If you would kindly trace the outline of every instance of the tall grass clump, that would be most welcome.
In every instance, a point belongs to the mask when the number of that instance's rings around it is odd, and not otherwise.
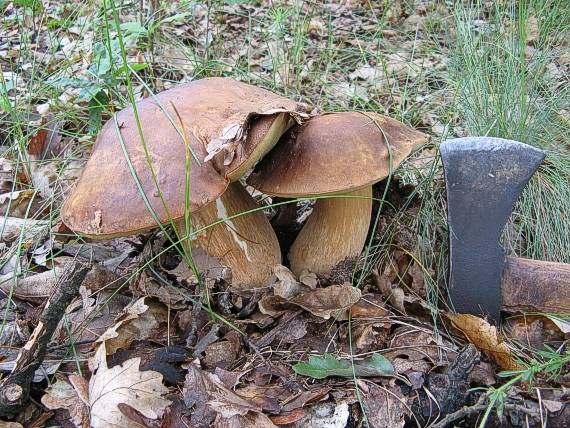
[[[533,0],[517,1],[510,0],[496,2],[486,10],[479,4],[466,5],[463,1],[457,3],[454,10],[455,32],[449,73],[450,83],[456,94],[456,109],[460,123],[468,135],[481,135],[513,139],[541,148],[547,152],[547,159],[533,178],[517,204],[503,238],[507,251],[526,257],[565,262],[570,262],[570,155],[567,147],[570,137],[568,122],[568,96],[570,89],[568,77],[556,63],[563,49],[570,25],[570,4],[563,0]]]

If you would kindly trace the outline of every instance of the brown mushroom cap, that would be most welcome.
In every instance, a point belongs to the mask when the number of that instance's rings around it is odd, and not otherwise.
[[[284,136],[277,146],[260,162],[248,180],[248,184],[264,193],[275,196],[288,197],[313,196],[353,191],[373,184],[390,175],[390,158],[388,143],[391,149],[392,169],[396,168],[414,148],[427,140],[427,135],[413,129],[393,119],[373,113],[344,112],[326,114],[310,119],[298,129],[294,129]]]
[[[137,109],[144,138],[160,188],[159,192],[154,182],[145,154],[132,107],[123,110],[105,124],[98,137],[91,156],[75,188],[65,202],[60,213],[63,220],[73,231],[96,238],[106,238],[131,234],[156,227],[156,222],[148,209],[132,175],[121,145],[121,137],[147,199],[162,223],[184,217],[186,158],[183,134],[199,161],[191,160],[190,175],[190,211],[194,212],[213,201],[225,191],[229,181],[227,175],[249,161],[248,154],[256,152],[255,147],[262,140],[263,132],[256,132],[256,118],[264,117],[259,126],[269,130],[273,124],[263,114],[283,121],[283,112],[302,113],[306,107],[266,90],[225,78],[209,78],[178,86],[138,102]],[[222,151],[209,162],[204,162],[211,141],[227,134],[227,130],[237,126],[242,130],[242,140],[227,145],[236,152],[227,166],[227,150]],[[161,192],[168,208],[168,213],[159,197]]]

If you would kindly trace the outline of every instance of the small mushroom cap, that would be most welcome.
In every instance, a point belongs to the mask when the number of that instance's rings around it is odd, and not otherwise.
[[[223,169],[228,167],[214,157],[212,161],[204,162],[208,154],[208,145],[214,140],[228,134],[227,130],[236,127],[243,129],[243,140],[230,141],[229,147],[236,149],[243,145],[242,153],[251,151],[248,147],[255,145],[260,133],[255,131],[255,118],[267,112],[298,109],[296,103],[266,90],[226,78],[211,78],[180,85],[137,103],[137,110],[144,139],[158,183],[159,191],[152,176],[132,106],[122,110],[106,123],[99,134],[91,155],[78,182],[61,209],[61,217],[65,224],[77,233],[101,239],[132,234],[156,227],[156,222],[147,207],[130,169],[121,144],[121,139],[147,199],[162,224],[183,217],[185,211],[186,163],[185,141],[189,144],[199,162],[190,157],[190,213],[198,210],[213,201],[225,191],[229,182]],[[252,127],[251,138],[246,138],[247,130]],[[268,127],[266,119],[261,125]],[[227,158],[228,153],[219,153]]]
[[[371,185],[390,175],[390,150],[393,170],[409,155],[412,149],[427,141],[428,136],[388,117],[373,113],[344,112],[326,114],[310,119],[299,128],[291,130],[258,165],[248,180],[248,184],[266,194],[284,197],[304,197],[352,191]]]

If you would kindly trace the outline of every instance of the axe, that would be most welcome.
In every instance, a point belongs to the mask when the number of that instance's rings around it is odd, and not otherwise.
[[[443,163],[447,194],[449,237],[449,295],[452,306],[457,312],[487,315],[497,323],[500,319],[501,307],[514,307],[518,310],[538,310],[553,312],[570,312],[570,264],[558,263],[505,256],[505,252],[499,241],[504,227],[520,194],[545,157],[545,152],[517,141],[487,137],[468,137],[444,141],[439,147]]]

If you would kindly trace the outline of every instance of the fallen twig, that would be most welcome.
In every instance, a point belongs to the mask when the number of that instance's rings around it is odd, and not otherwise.
[[[487,399],[487,395],[482,395],[477,402],[477,403],[471,406],[465,406],[455,412],[448,414],[442,419],[436,423],[430,426],[430,428],[446,428],[453,422],[483,411],[488,407]],[[534,409],[530,409],[518,404],[511,403],[507,403],[503,406],[505,410],[514,410],[518,412],[524,413],[534,418],[540,419],[540,414]]]
[[[46,302],[37,325],[28,341],[23,347],[15,361],[15,365],[10,374],[0,382],[0,416],[11,416],[20,410],[28,400],[30,392],[30,386],[35,372],[40,366],[47,352],[48,344],[67,307],[78,293],[79,288],[89,270],[87,266],[77,262],[72,264],[62,275],[51,295]]]

